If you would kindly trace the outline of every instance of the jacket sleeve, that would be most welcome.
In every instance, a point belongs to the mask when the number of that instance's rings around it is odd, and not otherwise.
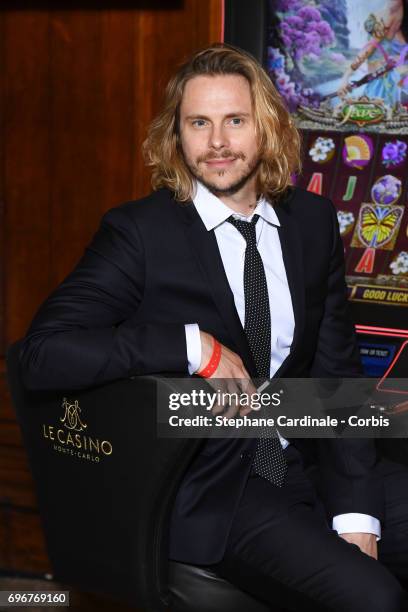
[[[382,481],[376,473],[377,453],[374,438],[367,439],[340,437],[332,439],[323,439],[318,441],[319,466],[321,475],[322,491],[328,513],[331,518],[336,515],[351,513],[358,513],[370,515],[382,520],[384,515],[384,497]],[[333,238],[333,245],[331,254],[324,314],[321,322],[316,352],[310,375],[315,378],[350,378],[363,376],[354,328],[350,317],[344,275],[344,252],[334,205],[330,202]]]
[[[184,324],[179,323],[137,322],[137,311],[143,299],[145,283],[145,256],[142,239],[134,221],[122,208],[116,208],[105,214],[98,230],[75,269],[50,296],[41,307],[35,317],[24,340],[20,357],[23,380],[28,389],[40,389],[83,388],[131,376],[162,372],[187,372],[187,360],[185,332]]]

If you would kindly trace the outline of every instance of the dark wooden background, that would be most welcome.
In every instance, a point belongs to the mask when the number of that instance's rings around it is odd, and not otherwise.
[[[150,176],[143,163],[140,151],[147,125],[160,106],[164,86],[174,69],[190,52],[221,38],[222,0],[203,0],[111,2],[23,2],[18,0],[12,3],[2,2],[0,8],[0,236],[1,243],[0,288],[0,570],[40,573],[50,570],[44,546],[32,483],[18,427],[15,421],[5,380],[4,354],[7,346],[22,336],[40,303],[73,267],[96,228],[103,212],[125,200],[142,196],[150,190]]]

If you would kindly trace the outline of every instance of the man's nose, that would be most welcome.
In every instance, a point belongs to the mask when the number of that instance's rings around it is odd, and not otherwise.
[[[217,149],[218,150],[228,146],[229,145],[228,138],[226,131],[224,126],[220,125],[213,125],[209,137],[209,148]]]

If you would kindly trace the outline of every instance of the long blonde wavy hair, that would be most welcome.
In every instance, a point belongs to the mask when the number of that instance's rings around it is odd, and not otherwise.
[[[147,138],[143,144],[143,152],[146,163],[152,167],[152,185],[154,189],[165,187],[173,191],[178,201],[184,202],[194,197],[194,179],[185,163],[180,141],[179,126],[179,110],[185,86],[190,79],[202,75],[240,75],[246,78],[250,86],[261,162],[257,174],[257,193],[271,201],[284,193],[291,184],[291,174],[300,170],[300,136],[288,112],[280,95],[267,74],[257,61],[249,54],[235,47],[221,43],[216,43],[198,52],[182,65],[167,85],[163,110],[149,125]]]

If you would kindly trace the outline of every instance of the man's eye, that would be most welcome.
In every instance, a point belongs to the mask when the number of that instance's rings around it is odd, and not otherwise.
[[[235,125],[241,125],[243,122],[242,118],[238,117],[235,117],[231,119],[232,124]]]
[[[196,127],[202,127],[206,124],[205,120],[199,119],[197,120],[195,120],[191,123]]]

